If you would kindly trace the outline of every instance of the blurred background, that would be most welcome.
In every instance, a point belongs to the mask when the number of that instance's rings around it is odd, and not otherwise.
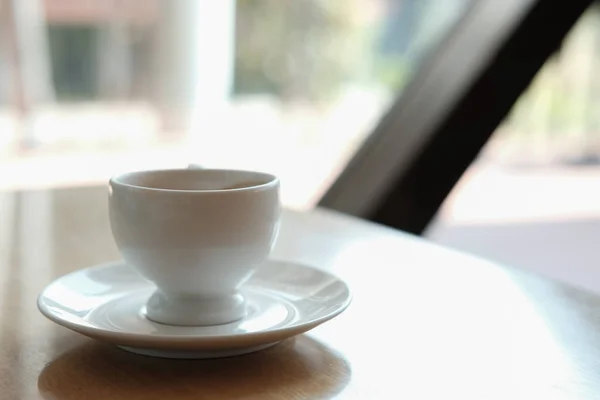
[[[208,167],[257,169],[276,173],[281,177],[283,202],[290,208],[309,209],[316,203],[402,91],[421,64],[469,10],[470,0],[212,0],[0,0],[0,191],[98,185],[104,183],[112,174],[131,169],[181,167],[193,162]],[[447,200],[426,235],[437,242],[595,289],[600,290],[600,269],[596,268],[595,245],[600,235],[600,108],[600,45],[600,7],[589,8],[556,55],[546,65]]]
[[[284,203],[294,208],[311,208],[407,82],[424,54],[433,47],[456,21],[466,5],[465,0],[311,0],[295,1],[263,0],[177,1],[157,0],[82,1],[62,0],[2,0],[0,46],[0,186],[4,188],[28,188],[51,185],[79,185],[103,182],[115,171],[140,168],[185,166],[189,161],[209,167],[247,168],[272,171],[282,176]]]

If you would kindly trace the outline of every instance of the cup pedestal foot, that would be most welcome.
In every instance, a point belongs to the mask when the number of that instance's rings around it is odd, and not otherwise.
[[[244,297],[239,293],[210,297],[198,297],[169,295],[157,289],[149,298],[146,305],[146,316],[148,319],[162,324],[184,326],[198,326],[217,325],[229,323],[239,320],[245,317],[246,313],[246,303]]]

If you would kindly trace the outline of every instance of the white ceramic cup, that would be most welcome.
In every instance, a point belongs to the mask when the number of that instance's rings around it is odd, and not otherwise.
[[[239,290],[261,263],[265,262],[272,248],[278,232],[280,215],[279,182],[275,176],[264,173],[236,170],[177,169],[133,172],[113,177],[109,183],[109,208],[111,228],[117,245],[125,261],[158,287],[146,303],[146,317],[154,321],[166,324],[191,326],[223,324],[243,318],[245,314],[245,300]]]

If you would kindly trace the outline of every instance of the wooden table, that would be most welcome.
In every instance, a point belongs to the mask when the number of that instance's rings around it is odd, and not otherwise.
[[[36,311],[35,297],[51,279],[79,268],[118,257],[108,228],[105,187],[0,194],[0,399],[207,399],[224,398],[265,399],[318,399],[322,398],[365,399],[600,399],[600,299],[594,295],[440,247],[402,233],[322,210],[306,214],[286,212],[274,257],[293,260],[330,270],[347,280],[354,292],[354,302],[344,314],[311,332],[256,354],[219,360],[187,361],[153,359],[130,354],[91,340],[49,322]]]

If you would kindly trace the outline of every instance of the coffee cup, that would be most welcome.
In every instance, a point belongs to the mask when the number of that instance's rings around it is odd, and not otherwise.
[[[113,177],[109,183],[109,204],[110,224],[115,241],[124,260],[144,277],[156,285],[156,289],[146,303],[146,318],[159,323],[188,326],[217,325],[232,322],[245,317],[246,301],[240,289],[258,267],[267,260],[278,232],[280,215],[279,182],[275,176],[265,173],[236,170],[191,169],[175,169],[131,172]]]

